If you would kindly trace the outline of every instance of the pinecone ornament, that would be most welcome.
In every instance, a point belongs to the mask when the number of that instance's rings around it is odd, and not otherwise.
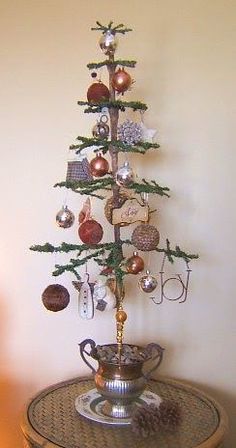
[[[160,417],[160,426],[164,429],[170,431],[174,431],[180,423],[182,418],[181,408],[180,408],[179,404],[174,401],[166,399],[161,402],[159,407]]]
[[[150,436],[154,434],[159,430],[160,426],[160,413],[158,408],[153,404],[145,405],[138,408],[134,414],[132,418],[131,427],[132,431],[137,435],[145,438]]]

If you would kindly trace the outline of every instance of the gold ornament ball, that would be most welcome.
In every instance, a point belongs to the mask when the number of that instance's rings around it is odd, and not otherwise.
[[[118,310],[116,314],[116,321],[120,323],[124,323],[126,321],[127,317],[127,315],[125,311],[123,310]]]
[[[116,36],[111,30],[107,30],[101,37],[99,41],[99,45],[101,49],[105,55],[112,55],[114,54],[118,44],[118,40]]]

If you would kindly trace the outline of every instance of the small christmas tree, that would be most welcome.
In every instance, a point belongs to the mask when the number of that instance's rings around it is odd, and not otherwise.
[[[70,146],[71,152],[74,156],[73,160],[68,161],[67,176],[66,180],[55,185],[69,189],[87,198],[79,214],[79,234],[82,244],[69,244],[64,242],[58,246],[54,246],[49,243],[31,246],[33,251],[53,253],[60,252],[65,253],[76,252],[76,256],[64,265],[56,265],[53,275],[57,277],[67,271],[71,272],[77,279],[73,283],[80,293],[80,317],[92,318],[94,313],[94,299],[97,299],[97,309],[103,310],[107,306],[116,309],[117,343],[121,346],[123,339],[123,327],[127,316],[124,310],[125,284],[125,275],[135,275],[144,269],[144,261],[136,251],[128,259],[124,257],[123,249],[124,245],[133,245],[137,250],[145,252],[156,251],[164,254],[171,263],[177,258],[181,258],[187,263],[198,256],[182,251],[177,245],[173,250],[166,239],[166,247],[159,248],[159,233],[156,227],[149,223],[151,212],[148,202],[148,194],[169,197],[169,188],[161,186],[154,180],[137,179],[128,161],[129,153],[138,153],[142,157],[150,150],[158,149],[159,145],[153,142],[153,131],[146,128],[143,121],[143,115],[147,108],[146,104],[138,101],[123,101],[123,95],[131,88],[133,81],[127,69],[135,67],[136,62],[132,60],[115,59],[114,55],[118,44],[117,35],[132,31],[121,24],[114,26],[112,21],[105,27],[97,21],[97,26],[91,29],[102,33],[99,43],[101,49],[106,56],[105,61],[87,64],[93,80],[87,92],[87,101],[78,101],[79,106],[85,107],[84,113],[96,114],[97,120],[90,137],[78,136],[77,143]],[[66,307],[70,301],[68,291],[61,285],[54,284],[47,287],[42,296],[44,305],[54,312]],[[105,201],[105,218],[114,226],[114,241],[102,242],[103,234],[102,224],[91,217],[90,196]],[[88,277],[82,282],[80,270],[81,266],[85,265],[92,259],[101,267],[101,277],[95,284],[88,281]],[[63,228],[71,227],[74,222],[74,215],[65,205],[56,216],[57,225]],[[152,292],[157,284],[156,278],[148,272],[139,281],[140,288],[145,292]],[[107,67],[109,78],[109,88],[97,77],[97,71],[102,67]],[[126,119],[120,122],[120,115],[126,115],[128,111],[139,111],[142,118],[137,121]],[[132,231],[130,239],[122,239],[122,227],[135,223],[136,227]],[[126,156],[123,166],[119,162],[120,152]],[[95,152],[89,162],[84,152]],[[104,275],[107,280],[104,284]]]

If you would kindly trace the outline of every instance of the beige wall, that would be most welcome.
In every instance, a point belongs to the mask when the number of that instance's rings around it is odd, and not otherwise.
[[[126,308],[130,314],[126,329],[126,341],[148,342],[157,340],[166,348],[165,359],[160,370],[162,374],[186,379],[214,395],[225,407],[232,421],[232,434],[227,446],[233,448],[236,437],[235,306],[235,126],[236,4],[234,0],[125,0],[114,1],[56,0],[0,0],[0,40],[1,176],[1,213],[0,287],[1,395],[0,446],[6,448],[19,445],[18,416],[25,400],[35,391],[53,382],[87,372],[78,355],[77,342],[89,336],[101,343],[114,340],[114,322],[111,314],[99,316],[91,322],[82,322],[77,314],[76,294],[71,287],[69,275],[60,280],[71,291],[71,303],[67,310],[56,315],[45,312],[40,301],[41,292],[51,281],[50,273],[54,263],[54,256],[29,253],[28,248],[32,243],[76,241],[75,228],[64,233],[54,227],[54,217],[64,198],[64,191],[51,188],[55,182],[64,179],[68,146],[78,134],[89,134],[95,117],[84,116],[76,104],[77,99],[85,98],[87,87],[91,81],[85,63],[102,58],[97,45],[98,34],[90,31],[96,20],[122,22],[135,29],[127,38],[120,38],[119,57],[138,59],[138,67],[132,74],[136,81],[132,92],[125,97],[144,100],[149,106],[145,123],[158,129],[162,148],[159,155],[148,155],[144,162],[140,157],[133,157],[132,162],[139,175],[154,178],[172,189],[171,200],[157,200],[159,226],[163,240],[167,237],[174,243],[201,254],[200,261],[194,263],[190,297],[186,304],[166,303],[158,308],[139,293],[135,277],[129,289]],[[76,212],[80,207],[80,200],[71,195],[68,202]],[[160,265],[157,257],[152,269],[158,271]],[[99,216],[99,208],[94,201],[95,216]]]

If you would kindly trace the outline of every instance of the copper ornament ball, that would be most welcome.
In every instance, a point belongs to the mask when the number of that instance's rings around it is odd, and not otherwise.
[[[127,319],[127,315],[125,311],[123,310],[118,310],[115,317],[116,317],[116,321],[120,323],[124,323]]]
[[[60,311],[66,308],[69,303],[70,299],[70,297],[69,293],[65,287],[59,284],[52,284],[47,287],[44,291],[42,295],[42,301],[46,309],[47,309],[54,312]]]
[[[138,254],[138,252],[134,252],[132,257],[128,258],[126,264],[126,269],[128,273],[133,274],[137,274],[143,270],[144,268],[144,260]]]
[[[149,224],[141,224],[135,228],[132,234],[131,239],[132,244],[139,250],[144,251],[150,251],[155,250],[158,244],[159,244],[160,236],[159,232],[156,227]]]
[[[128,90],[132,83],[132,79],[130,75],[122,68],[122,69],[119,68],[115,73],[112,78],[112,87],[119,93],[123,93]]]
[[[89,245],[98,244],[102,239],[103,235],[103,231],[102,227],[96,220],[90,219],[81,224],[78,230],[78,233],[81,240],[84,244],[91,244]]]
[[[87,95],[88,102],[94,103],[98,103],[100,102],[109,100],[110,94],[109,90],[106,85],[105,85],[101,82],[95,82],[88,88]]]
[[[109,171],[109,164],[107,160],[100,154],[97,154],[96,157],[91,160],[90,165],[90,170],[91,174],[95,177],[102,177],[108,173]]]

